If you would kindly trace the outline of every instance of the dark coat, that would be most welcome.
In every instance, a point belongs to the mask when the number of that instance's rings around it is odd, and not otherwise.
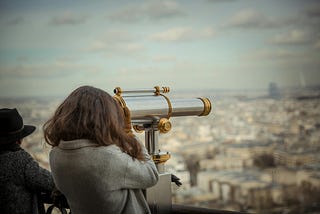
[[[25,151],[17,144],[12,144],[6,147],[1,146],[0,149],[0,213],[4,214],[8,213],[13,214],[17,213],[22,214],[28,214],[35,213],[37,202],[35,195],[41,192],[51,192],[54,188],[54,183],[51,174],[48,170],[41,168],[37,162],[32,158],[30,154]]]

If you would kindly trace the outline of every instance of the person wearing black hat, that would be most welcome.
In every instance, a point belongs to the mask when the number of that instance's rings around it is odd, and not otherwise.
[[[51,174],[48,170],[41,168],[37,162],[31,157],[31,155],[21,148],[20,145],[23,139],[35,131],[35,126],[29,125],[24,125],[22,118],[16,109],[11,109],[5,108],[0,110],[0,213],[4,214],[8,213],[13,214],[17,213],[22,214],[39,213],[39,205],[37,195],[45,192],[50,194],[54,189],[55,185]]]

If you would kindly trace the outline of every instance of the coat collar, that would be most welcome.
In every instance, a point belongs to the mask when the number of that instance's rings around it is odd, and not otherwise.
[[[95,147],[99,146],[98,144],[92,141],[85,139],[76,139],[78,140],[65,141],[61,140],[58,146],[58,148],[65,150],[70,150],[79,149],[85,147]]]
[[[15,143],[10,143],[12,144],[8,144],[0,146],[0,154],[6,153],[9,152],[13,152],[21,150],[23,150],[20,146],[19,144]]]

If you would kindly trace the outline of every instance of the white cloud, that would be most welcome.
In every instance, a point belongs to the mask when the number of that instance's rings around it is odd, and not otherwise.
[[[91,44],[89,48],[90,51],[103,51],[117,49],[116,47],[123,46],[126,44],[130,44],[130,43],[134,42],[134,38],[128,31],[120,30],[109,30],[99,39],[98,39]]]
[[[80,64],[62,59],[61,59],[46,63],[22,63],[13,65],[1,66],[0,69],[0,74],[1,78],[46,78],[59,77],[63,77],[77,73],[83,71],[92,70],[91,66]]]
[[[210,38],[216,35],[216,30],[212,27],[207,27],[200,32],[201,37],[208,38]]]
[[[129,5],[117,11],[112,13],[112,14],[106,17],[113,21],[126,22],[133,22],[141,20],[143,17],[138,7],[134,5]]]
[[[127,22],[132,22],[144,20],[157,20],[171,18],[175,17],[184,16],[185,14],[182,9],[181,5],[176,2],[172,1],[152,1],[147,1],[141,4],[133,4],[127,5],[120,9],[114,12],[107,17],[114,21]]]
[[[319,31],[320,19],[320,4],[308,4],[309,6],[303,9],[300,9],[298,12],[289,14],[284,12],[285,13],[276,16],[271,12],[264,11],[263,8],[257,9],[243,9],[238,11],[233,14],[223,22],[222,27],[233,28],[256,29],[281,28],[286,28],[294,26],[294,27],[307,28],[313,29],[314,32]]]
[[[182,41],[188,41],[198,39],[207,39],[212,37],[215,36],[216,32],[215,31],[212,27],[208,27],[200,30],[194,29],[190,27],[175,27],[162,32],[157,33],[153,34],[150,38],[153,40],[158,41],[175,42]]]
[[[15,17],[8,20],[6,22],[7,25],[17,25],[21,24],[25,22],[25,19],[21,16],[17,16],[19,17]]]
[[[143,45],[138,43],[130,43],[126,44],[122,46],[121,47],[121,51],[124,51],[128,53],[134,53],[143,51],[145,49]]]
[[[183,13],[181,6],[176,2],[172,1],[150,1],[152,2],[148,2],[142,7],[144,8],[143,10],[147,15],[149,17],[152,19],[157,19],[168,18],[173,17],[180,16],[184,15],[184,11]]]
[[[106,54],[110,56],[111,55],[121,55],[123,56],[135,54],[143,52],[145,49],[144,45],[143,45],[139,43],[110,43],[101,41],[97,41],[93,43],[87,50],[91,52],[101,52]]]
[[[320,40],[319,40],[315,42],[314,47],[315,49],[320,50]]]
[[[115,29],[117,30],[109,30],[102,36],[102,40],[106,42],[113,42],[111,43],[118,42],[131,42],[135,40],[137,38],[132,34],[128,32],[130,31],[124,30],[119,30]]]
[[[244,61],[258,63],[267,67],[267,65],[279,66],[279,65],[283,66],[287,68],[289,67],[302,68],[307,71],[315,68],[313,67],[318,67],[319,69],[320,63],[317,51],[313,52],[302,50],[294,50],[279,48],[274,49],[268,48],[257,50],[253,50],[247,53],[242,56]]]
[[[282,24],[281,23],[272,18],[265,15],[261,12],[256,10],[250,9],[246,9],[238,12],[233,15],[228,19],[226,21],[223,25],[223,26],[228,27],[251,28],[268,28],[277,27]]]
[[[118,85],[124,89],[129,88],[151,88],[156,85],[163,86],[169,86],[173,90],[180,88],[185,88],[189,86],[202,88],[210,88],[212,85],[212,72],[204,71],[208,69],[205,65],[188,61],[181,61],[168,66],[159,66],[159,64],[150,65],[133,67],[132,66],[119,68],[116,72],[118,75],[116,79],[114,84]]]
[[[288,32],[274,36],[275,37],[271,39],[271,43],[276,44],[305,44],[311,42],[313,38],[313,36],[311,32],[306,30],[294,29],[295,30],[291,30]]]
[[[173,41],[190,40],[193,36],[193,32],[192,28],[188,27],[175,27],[177,28],[172,28],[163,32],[157,33],[151,36],[152,39],[158,41]]]
[[[75,25],[84,23],[87,20],[88,16],[86,15],[73,13],[68,11],[63,13],[58,16],[53,17],[49,22],[50,25]]]
[[[234,2],[235,2],[238,0],[208,0],[206,1],[214,3],[227,2],[231,2],[229,3]]]
[[[156,62],[173,62],[177,61],[177,60],[176,56],[170,55],[160,55],[153,57],[153,58],[152,60]]]
[[[136,42],[138,39],[127,31],[121,30],[109,30],[99,39],[98,39],[91,44],[87,49],[87,51],[94,52],[101,52],[110,55],[110,54],[115,55],[113,54],[120,55],[129,55],[143,52],[145,49],[144,45],[142,43]]]
[[[248,59],[259,60],[275,60],[277,61],[287,59],[291,59],[295,58],[295,59],[300,57],[300,54],[296,52],[291,51],[284,49],[259,49],[261,50],[256,50],[246,54],[246,58]]]

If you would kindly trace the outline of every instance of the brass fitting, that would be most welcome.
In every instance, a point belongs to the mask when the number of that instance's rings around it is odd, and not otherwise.
[[[133,129],[138,133],[142,133],[144,130],[141,126],[137,125],[133,125]]]
[[[162,154],[152,155],[152,158],[155,164],[159,164],[164,163],[168,160],[170,159],[171,155],[168,153],[164,153],[166,154]]]
[[[204,106],[204,110],[203,111],[199,116],[207,116],[211,111],[212,106],[210,100],[208,98],[200,97],[199,99],[203,102]]]
[[[159,121],[158,125],[158,129],[160,133],[166,133],[170,131],[172,127],[171,122],[166,118],[161,118]]]
[[[168,87],[162,87],[163,91],[163,93],[169,93],[170,92],[170,88]]]
[[[114,90],[114,92],[116,95],[121,96],[122,90],[120,87],[116,87]]]

